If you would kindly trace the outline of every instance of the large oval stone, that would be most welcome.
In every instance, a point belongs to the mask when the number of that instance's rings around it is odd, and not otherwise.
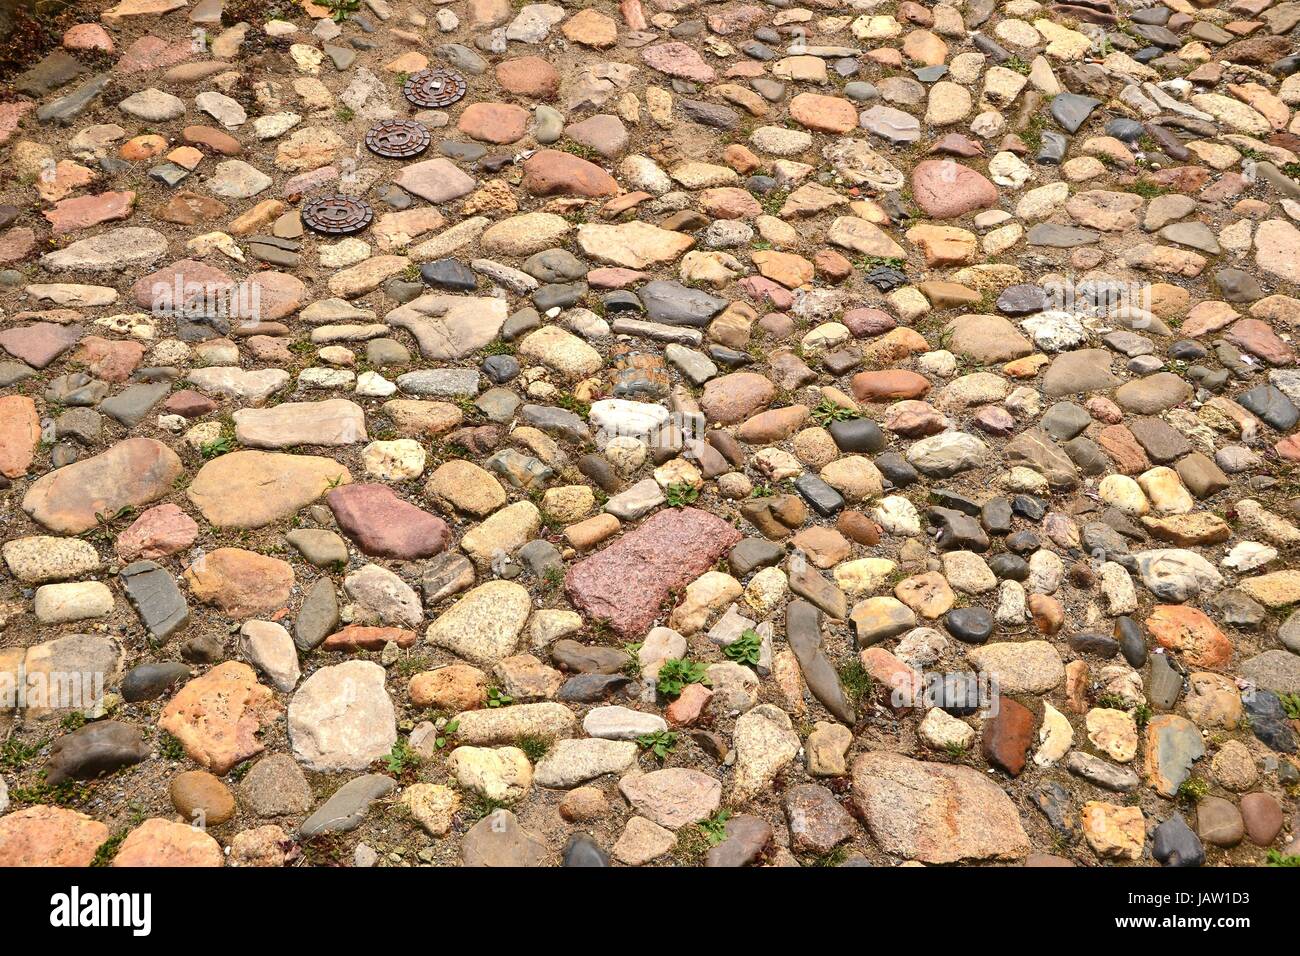
[[[97,526],[101,517],[110,518],[125,508],[146,504],[165,496],[184,470],[180,459],[170,448],[158,441],[146,438],[130,438],[98,455],[66,466],[38,479],[23,499],[22,507],[35,520],[48,529],[68,534],[78,534]]]

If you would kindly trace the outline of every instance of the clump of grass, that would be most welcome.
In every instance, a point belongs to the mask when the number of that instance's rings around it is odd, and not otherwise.
[[[557,144],[557,148],[590,162],[594,162],[599,161],[600,155],[597,151],[586,145],[572,140],[570,140]]]
[[[691,824],[678,829],[676,845],[673,852],[674,857],[681,866],[698,866],[702,865],[705,855],[712,846],[705,832],[700,825]]]
[[[105,867],[110,866],[127,834],[125,829],[109,837],[97,850],[91,863],[91,867]]]
[[[34,744],[24,744],[15,737],[9,737],[0,748],[0,767],[14,771],[21,771],[33,760],[37,757],[47,741]]]
[[[173,735],[165,731],[160,734],[158,742],[158,749],[160,756],[167,760],[178,761],[186,758],[186,752],[182,743]]]
[[[88,784],[78,781],[65,781],[57,785],[53,785],[42,779],[38,782],[25,787],[15,787],[10,790],[10,797],[16,805],[52,805],[64,807],[72,807],[84,804],[91,797],[91,789]]]
[[[547,567],[544,571],[542,576],[543,582],[546,588],[551,591],[558,591],[563,585],[565,574],[563,568],[553,565]]]
[[[1180,802],[1185,804],[1194,805],[1208,795],[1209,789],[1208,783],[1200,777],[1191,776],[1180,785],[1176,794],[1176,799]]]
[[[848,858],[848,851],[846,847],[841,846],[836,848],[825,854],[812,859],[811,865],[815,867],[838,867]]]
[[[774,189],[761,195],[758,200],[765,213],[776,216],[784,204],[789,194],[789,189]]]
[[[846,693],[856,706],[871,696],[874,683],[872,677],[863,666],[858,658],[854,657],[847,663],[838,669],[838,674],[841,683]]]
[[[1168,193],[1170,190],[1147,177],[1140,177],[1123,188],[1128,191],[1138,195],[1145,199],[1151,199]]]
[[[234,437],[224,435],[212,441],[203,443],[200,447],[200,454],[206,461],[234,450],[236,442]]]
[[[731,811],[724,809],[720,809],[710,817],[698,823],[698,827],[704,832],[709,843],[715,846],[723,841],[726,835],[725,830],[726,824],[731,816]]]
[[[591,407],[589,403],[581,400],[569,393],[561,393],[554,398],[554,404],[560,407],[576,414],[583,418],[589,417]]]
[[[553,739],[542,735],[523,735],[517,739],[516,745],[527,757],[531,763],[535,764],[545,757],[553,745]]]
[[[360,11],[360,0],[323,0],[323,4],[330,12],[331,19],[337,23],[341,23],[348,19],[351,14]]]
[[[1152,717],[1153,713],[1152,709],[1147,703],[1141,703],[1136,706],[1132,713],[1136,725],[1139,730],[1144,729]]]
[[[505,808],[506,804],[502,801],[487,797],[480,794],[475,794],[464,804],[463,815],[469,820],[475,821],[480,820],[499,809]]]

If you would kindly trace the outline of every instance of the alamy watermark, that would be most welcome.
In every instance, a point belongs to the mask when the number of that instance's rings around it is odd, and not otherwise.
[[[99,671],[50,671],[42,670],[28,671],[25,665],[20,664],[16,671],[0,671],[0,710],[45,709],[59,709],[93,711],[99,707],[104,697],[104,673]]]
[[[261,314],[261,289],[259,283],[245,282],[234,285],[212,282],[188,281],[178,273],[172,283],[156,282],[150,287],[152,315],[186,318],[194,320],[211,319],[232,320],[237,319],[252,324],[258,321]]]

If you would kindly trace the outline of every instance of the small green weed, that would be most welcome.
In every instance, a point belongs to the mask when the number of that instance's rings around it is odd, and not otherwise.
[[[666,696],[677,698],[688,684],[697,683],[707,684],[707,668],[703,663],[693,662],[685,659],[671,658],[662,662],[657,679],[657,690]]]
[[[748,628],[737,639],[723,648],[723,653],[725,657],[737,663],[755,666],[759,663],[762,644],[762,638],[755,629]]]
[[[660,762],[664,761],[669,753],[675,748],[678,736],[677,732],[667,731],[659,731],[640,735],[636,738],[636,742],[641,749],[651,751]]]

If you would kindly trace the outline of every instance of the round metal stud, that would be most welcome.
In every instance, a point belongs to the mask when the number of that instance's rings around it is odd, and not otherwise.
[[[423,153],[431,143],[431,134],[424,125],[413,120],[396,119],[381,122],[371,127],[365,135],[365,145],[374,153],[382,157],[400,159],[412,157]]]
[[[407,100],[415,106],[423,108],[438,108],[450,105],[462,98],[467,91],[467,83],[461,75],[453,71],[439,68],[421,70],[411,75],[404,84],[403,93]]]
[[[362,231],[370,225],[374,217],[372,206],[360,199],[340,194],[330,194],[314,197],[303,204],[300,215],[304,226],[316,232],[329,235],[349,235]]]

